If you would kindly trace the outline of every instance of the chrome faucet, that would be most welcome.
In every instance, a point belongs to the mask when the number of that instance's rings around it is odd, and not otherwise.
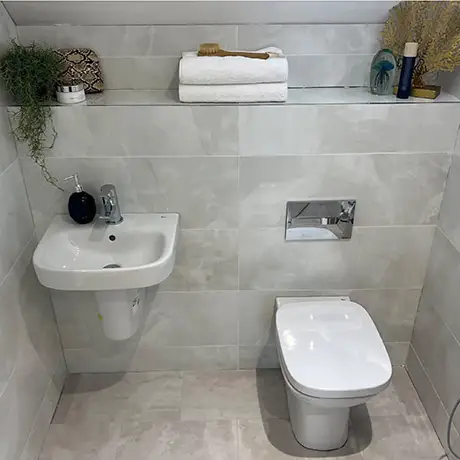
[[[106,221],[107,224],[112,225],[120,224],[123,220],[121,213],[117,195],[115,187],[113,184],[106,184],[101,187],[101,194],[102,210],[100,218]]]

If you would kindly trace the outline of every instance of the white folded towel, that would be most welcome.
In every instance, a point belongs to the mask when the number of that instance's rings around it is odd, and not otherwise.
[[[217,103],[240,102],[286,102],[288,93],[287,82],[283,83],[270,83],[239,85],[187,85],[179,84],[179,101],[193,103],[202,102]]]
[[[287,59],[279,48],[272,47],[259,50],[258,52],[265,52],[277,54],[279,56],[271,56],[266,60],[236,56],[221,57],[217,56],[197,56],[197,52],[188,52],[182,53],[182,58],[179,65],[179,80],[181,84],[196,85],[213,85],[236,84],[267,83],[286,82],[288,78],[288,64]]]

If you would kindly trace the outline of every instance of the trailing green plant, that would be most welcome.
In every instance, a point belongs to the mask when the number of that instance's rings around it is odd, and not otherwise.
[[[6,52],[0,59],[0,73],[5,89],[12,99],[14,103],[19,105],[19,109],[12,114],[13,134],[18,141],[26,144],[29,150],[29,155],[32,159],[41,169],[42,174],[48,182],[59,188],[57,179],[51,174],[47,167],[45,151],[53,147],[57,134],[52,119],[52,111],[49,102],[55,92],[55,86],[62,68],[62,64],[57,54],[49,47],[36,43],[24,46],[13,41]]]

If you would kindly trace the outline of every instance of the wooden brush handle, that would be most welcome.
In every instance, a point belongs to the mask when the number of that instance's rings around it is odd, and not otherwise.
[[[198,53],[199,56],[218,56],[222,57],[231,56],[238,56],[250,58],[262,59],[266,60],[271,56],[267,53],[260,53],[252,52],[236,51],[232,52],[232,51],[219,50],[217,53],[207,54]]]

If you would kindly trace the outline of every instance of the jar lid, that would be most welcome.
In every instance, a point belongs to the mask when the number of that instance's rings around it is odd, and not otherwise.
[[[84,90],[84,86],[83,83],[77,83],[70,85],[58,84],[56,90],[58,92],[66,93],[73,92],[79,92]]]

